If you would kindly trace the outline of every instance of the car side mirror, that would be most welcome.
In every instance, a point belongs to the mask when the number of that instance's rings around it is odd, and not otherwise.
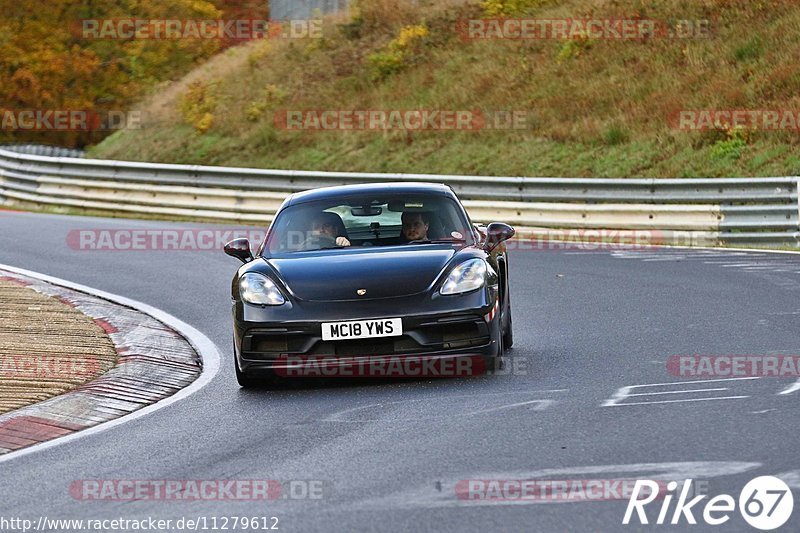
[[[236,258],[245,263],[247,263],[253,260],[253,256],[250,248],[250,244],[248,238],[240,238],[228,242],[224,247],[224,252],[228,255]]]
[[[492,222],[486,229],[486,238],[484,246],[486,251],[491,251],[501,243],[510,239],[515,235],[515,229],[507,224],[498,222]]]

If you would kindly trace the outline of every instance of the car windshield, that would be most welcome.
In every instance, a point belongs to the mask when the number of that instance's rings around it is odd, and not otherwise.
[[[433,244],[440,243],[458,245],[474,245],[474,238],[469,221],[460,205],[450,197],[436,195],[417,195],[413,196],[394,194],[379,195],[374,194],[307,202],[288,207],[280,212],[269,231],[263,255],[273,257],[323,250],[333,250],[415,244]]]

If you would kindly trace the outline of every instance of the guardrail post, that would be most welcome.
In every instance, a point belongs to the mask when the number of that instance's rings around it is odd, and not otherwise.
[[[797,188],[797,196],[798,218],[798,228],[797,226],[798,233],[795,234],[795,245],[800,247],[800,177],[795,177],[795,180]]]

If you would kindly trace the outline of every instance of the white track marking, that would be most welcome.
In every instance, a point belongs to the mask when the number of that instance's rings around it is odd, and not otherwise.
[[[722,268],[735,268],[752,267],[763,266],[763,263],[753,262],[746,262],[742,263],[736,263],[718,264]]]
[[[647,393],[640,393],[628,394],[629,397],[640,396],[646,396],[659,395],[672,394],[691,393],[728,390],[728,388],[710,388],[708,389],[702,389],[671,391],[667,391]]]
[[[646,405],[661,404],[678,403],[719,400],[731,400],[748,398],[750,396],[722,396],[724,397],[700,398],[671,400],[666,400],[643,402],[630,402],[619,404],[615,404],[612,406],[635,406]]]
[[[527,405],[536,404],[535,411],[542,411],[555,403],[553,400],[532,400],[530,401],[522,402],[514,404],[510,404],[492,408],[482,410],[474,411],[468,414],[475,414],[493,412],[501,410],[513,408],[522,406]]]
[[[443,418],[462,417],[531,405],[536,405],[533,411],[542,411],[555,404],[556,400],[546,399],[535,399],[506,404],[469,411],[454,413],[447,413],[435,416],[429,416],[423,415],[403,418],[391,417],[393,421],[401,420],[406,421]],[[362,422],[384,420],[383,416],[369,418],[347,419],[348,415],[358,412],[376,408],[430,401],[429,397],[419,399],[401,400],[389,402],[371,404],[350,408],[336,412],[322,419],[323,422],[361,423]],[[510,395],[521,396],[540,395],[544,393],[556,393],[567,392],[569,389],[557,389],[553,390],[529,391],[481,394],[475,395],[461,395],[447,396],[438,400],[465,398],[472,399],[490,396],[501,396]]]
[[[745,267],[751,269],[761,269],[777,267],[784,268],[793,268],[797,269],[800,265],[800,262],[796,261],[789,262],[781,261],[774,261],[770,263],[762,263],[758,266],[750,267]]]
[[[220,353],[215,344],[202,333],[193,327],[165,312],[149,305],[127,298],[54,277],[15,267],[0,264],[0,269],[38,279],[46,282],[93,295],[115,303],[135,309],[151,316],[167,325],[187,339],[202,359],[202,373],[193,383],[169,397],[119,418],[58,438],[0,456],[0,463],[11,460],[103,432],[128,422],[145,416],[184,399],[197,392],[211,382],[220,369]]]
[[[786,395],[791,394],[799,390],[800,390],[800,380],[799,378],[796,382],[784,390],[779,393],[779,395]]]
[[[603,407],[624,406],[658,404],[673,403],[679,403],[695,401],[725,400],[740,399],[746,398],[749,396],[720,396],[708,398],[694,398],[674,400],[661,400],[645,402],[635,402],[621,403],[626,399],[632,397],[651,396],[667,394],[694,394],[708,392],[718,392],[728,390],[730,388],[682,389],[671,391],[640,392],[632,393],[633,389],[642,389],[650,387],[683,386],[690,386],[702,383],[718,383],[732,381],[740,381],[760,379],[759,377],[745,377],[743,378],[730,378],[710,380],[695,380],[683,382],[679,382],[648,384],[636,385],[621,387],[613,394],[611,398],[605,401],[600,405]]]
[[[700,383],[713,383],[727,381],[738,381],[760,379],[760,377],[741,377],[737,378],[710,379],[706,380],[694,380],[683,382],[671,382],[650,384],[636,385],[631,387],[652,387],[661,386],[682,385],[680,384],[688,385]]]
[[[796,470],[792,471],[786,472],[774,476],[777,477],[783,481],[791,488],[796,489],[800,489],[800,470]]]
[[[741,252],[748,255],[767,254],[775,254],[800,255],[800,251],[780,250],[760,249],[756,248],[750,249],[746,248],[726,247],[702,247],[680,246],[665,246],[662,248],[674,250],[698,250],[723,253]]]

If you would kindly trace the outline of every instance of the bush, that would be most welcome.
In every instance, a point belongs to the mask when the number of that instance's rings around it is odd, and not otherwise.
[[[345,34],[361,37],[365,35],[376,34],[380,35],[396,31],[397,28],[414,24],[420,20],[420,9],[414,0],[359,0],[352,3],[351,8],[353,18],[351,23],[342,28]]]
[[[193,127],[200,133],[205,133],[212,127],[214,120],[213,112],[216,108],[217,104],[217,100],[213,92],[213,87],[203,82],[193,82],[189,86],[186,92],[180,97],[180,111],[183,118],[184,122]]]
[[[746,143],[742,140],[738,139],[731,139],[723,141],[719,141],[712,147],[711,156],[714,159],[739,159],[742,154],[742,150],[746,147]]]
[[[250,102],[245,112],[246,119],[254,123],[259,120],[267,109],[273,109],[285,100],[288,95],[286,91],[280,87],[274,84],[269,84],[265,86],[261,100]]]
[[[751,138],[751,134],[750,130],[739,127],[737,128],[727,128],[727,139],[718,141],[714,144],[711,151],[711,157],[714,159],[732,159],[736,160],[741,158],[743,150],[746,148]]]
[[[565,42],[560,49],[556,59],[559,63],[576,58],[582,55],[584,51],[589,50],[593,45],[592,40],[585,35],[579,35]]]
[[[248,106],[245,113],[247,120],[254,122],[258,121],[262,116],[265,110],[266,106],[263,102],[251,102]]]
[[[405,26],[400,32],[397,38],[392,41],[382,50],[371,54],[367,57],[370,67],[372,80],[381,80],[401,70],[413,62],[420,53],[422,44],[429,35],[429,30],[425,25]]]
[[[362,38],[364,27],[364,19],[359,15],[357,15],[349,22],[337,25],[339,30],[344,37],[350,40],[356,41]]]
[[[762,44],[760,38],[756,36],[743,45],[737,47],[734,51],[734,57],[736,61],[740,63],[758,59],[762,52]]]
[[[550,0],[485,0],[482,4],[484,11],[487,16],[508,17],[523,15],[533,10],[546,4]]]
[[[607,129],[604,134],[604,141],[606,145],[613,146],[617,145],[622,144],[628,140],[628,136],[624,130],[620,126],[616,125]]]

